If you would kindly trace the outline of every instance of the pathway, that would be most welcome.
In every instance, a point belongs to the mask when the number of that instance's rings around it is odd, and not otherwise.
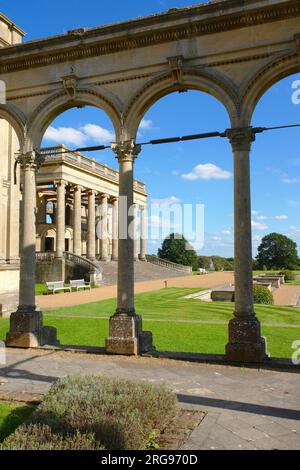
[[[151,280],[135,283],[135,293],[139,293],[159,290],[165,287],[165,279],[168,283],[168,287],[197,288],[214,288],[223,285],[233,283],[234,276],[232,272],[220,272],[197,276],[187,276],[172,278],[168,278],[157,280]],[[117,286],[104,286],[90,291],[51,295],[39,296],[37,299],[38,304],[41,309],[46,310],[54,309],[67,306],[74,306],[114,298],[117,296]]]
[[[299,303],[300,299],[300,286],[298,285],[290,285],[286,284],[275,290],[273,294],[274,295],[274,299],[275,305],[281,306],[285,306],[289,305],[294,306],[298,304],[300,307]]]
[[[168,287],[187,288],[197,288],[202,289],[224,287],[234,283],[234,272],[217,272],[205,275],[197,276],[186,276],[144,281],[135,283],[135,293],[140,293],[159,290],[164,288],[166,279]],[[62,294],[38,296],[37,303],[42,310],[49,310],[63,307],[80,305],[93,302],[114,298],[117,296],[117,285],[112,286],[105,286],[94,289],[90,291],[66,293]],[[274,297],[275,305],[281,306],[296,305],[300,306],[300,286],[285,285],[278,289],[274,293]]]
[[[203,422],[193,433],[183,448],[192,450],[207,449],[300,449],[300,416],[299,373],[229,367],[216,365],[199,364],[163,359],[124,357],[48,351],[32,351],[10,350],[7,353],[7,365],[0,370],[0,384],[2,375],[7,381],[0,386],[0,398],[6,398],[10,392],[27,393],[45,393],[56,379],[67,374],[84,373],[103,374],[107,376],[147,381],[155,384],[166,383],[177,395],[182,406],[195,408],[208,412]]]

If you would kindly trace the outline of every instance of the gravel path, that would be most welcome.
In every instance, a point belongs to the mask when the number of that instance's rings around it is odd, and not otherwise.
[[[234,275],[232,272],[222,272],[218,273],[213,273],[201,276],[188,276],[157,280],[139,282],[135,284],[135,293],[139,293],[159,290],[165,287],[165,280],[168,282],[168,287],[189,288],[214,288],[223,285],[233,283]],[[39,296],[37,299],[38,304],[41,309],[46,310],[54,309],[62,307],[80,305],[92,302],[114,298],[117,296],[117,286],[104,286],[102,287],[83,292],[75,292],[62,294]]]
[[[275,305],[282,306],[286,306],[290,305],[295,306],[297,305],[300,306],[300,286],[294,285],[287,285],[287,284],[282,286],[273,293]]]

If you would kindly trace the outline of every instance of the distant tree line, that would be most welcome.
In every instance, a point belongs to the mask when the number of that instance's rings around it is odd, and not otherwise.
[[[164,240],[162,246],[158,251],[158,256],[169,261],[187,266],[192,266],[193,270],[196,271],[201,268],[210,271],[234,271],[234,258],[227,258],[219,256],[198,256],[194,249],[184,236],[180,234],[172,233]],[[281,234],[275,233],[271,233],[263,238],[258,250],[257,256],[253,262],[253,270],[275,270],[282,269],[295,270],[300,269],[300,261],[297,250],[297,244],[289,238]]]

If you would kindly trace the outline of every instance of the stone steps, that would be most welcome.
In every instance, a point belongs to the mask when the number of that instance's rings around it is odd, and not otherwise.
[[[135,282],[140,282],[159,279],[168,279],[174,277],[181,277],[186,275],[185,273],[169,268],[162,267],[148,262],[140,261],[136,261],[134,265],[135,271]],[[110,262],[99,262],[102,270],[102,285],[115,285],[117,282],[117,262],[112,261]]]

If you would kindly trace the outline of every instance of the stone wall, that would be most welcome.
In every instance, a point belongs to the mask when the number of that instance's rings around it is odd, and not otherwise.
[[[0,317],[9,317],[12,312],[16,310],[18,303],[19,281],[19,271],[18,267],[14,267],[0,266]]]
[[[36,282],[41,283],[59,281],[65,280],[65,259],[55,259],[50,261],[41,261],[37,260],[36,265]]]

